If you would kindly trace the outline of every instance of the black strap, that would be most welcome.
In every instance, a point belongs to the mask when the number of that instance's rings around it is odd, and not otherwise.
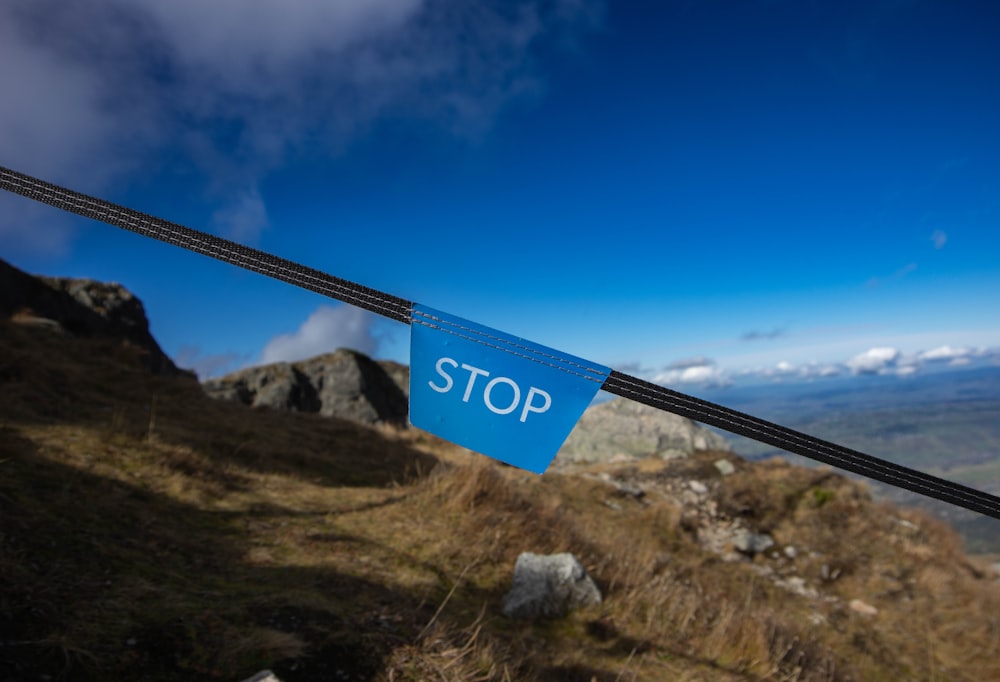
[[[410,325],[413,302],[324,273],[252,248],[102,200],[69,190],[0,166],[0,188],[63,210],[100,221],[239,266],[354,305]],[[990,494],[875,457],[706,401],[695,398],[613,370],[601,388],[608,392],[766,443],[829,465],[1000,519],[1000,498]]]
[[[817,438],[717,404],[692,397],[634,377],[613,371],[602,388],[607,391],[656,408],[684,416],[836,467],[1000,519],[1000,498],[990,494]]]
[[[99,199],[54,185],[15,171],[0,167],[0,187],[9,191],[72,213],[93,219],[196,252],[354,305],[404,323],[409,323],[411,302],[240,244]]]

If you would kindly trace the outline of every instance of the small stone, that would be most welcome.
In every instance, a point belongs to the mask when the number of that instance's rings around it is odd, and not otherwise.
[[[775,544],[773,538],[767,534],[760,534],[744,531],[733,538],[733,547],[738,551],[745,554],[752,555],[765,551]]]
[[[503,599],[503,615],[512,618],[559,618],[580,607],[601,604],[601,595],[596,585],[576,557],[568,553],[549,555],[541,555],[525,552],[520,555],[516,561],[512,588]]]
[[[854,611],[865,616],[874,616],[878,614],[878,609],[875,607],[859,599],[854,599],[849,603],[849,607]]]
[[[244,682],[281,682],[281,680],[269,670],[263,670],[250,677],[242,681]]]
[[[733,474],[736,470],[734,465],[728,459],[719,459],[714,462],[714,465],[721,475],[726,476]]]
[[[706,485],[700,481],[692,480],[688,482],[689,488],[694,492],[700,495],[705,494],[709,491]]]
[[[783,552],[788,559],[795,559],[797,556],[797,549],[793,546],[789,545],[784,548]]]

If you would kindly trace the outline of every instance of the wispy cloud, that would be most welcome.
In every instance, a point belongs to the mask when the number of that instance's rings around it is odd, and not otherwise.
[[[935,230],[931,235],[930,239],[932,242],[936,250],[942,250],[948,241],[948,235],[942,230]]]
[[[263,230],[267,229],[269,222],[266,207],[259,193],[255,187],[251,187],[240,195],[234,198],[232,202],[215,212],[212,217],[211,222],[214,229],[218,232],[231,239],[241,243],[256,242]]]
[[[875,288],[893,282],[897,281],[916,271],[918,267],[916,263],[910,263],[897,270],[889,276],[883,277],[871,277],[865,284],[870,288]]]
[[[294,362],[333,351],[339,348],[349,348],[372,356],[378,350],[380,339],[376,327],[381,321],[380,317],[365,310],[344,304],[339,306],[320,306],[308,317],[296,331],[276,336],[266,344],[261,354],[260,364],[268,364],[278,362]]]
[[[740,336],[740,340],[743,341],[773,340],[785,336],[787,332],[782,328],[774,328],[767,331],[754,330],[746,332]]]
[[[797,364],[786,361],[781,361],[772,366],[768,366],[742,370],[734,374],[736,379],[745,379],[764,380],[770,382],[806,381],[840,376],[847,371],[841,363],[830,363],[810,362]]]
[[[871,347],[839,361],[806,361],[792,362],[785,360],[761,366],[738,369],[721,365],[714,359],[703,356],[679,359],[670,363],[661,370],[653,370],[638,362],[623,364],[616,369],[662,385],[686,388],[718,388],[764,382],[770,383],[814,382],[837,377],[881,375],[885,376],[908,377],[942,368],[1000,366],[1000,347],[937,346],[928,350],[905,352],[896,347],[887,345]]]
[[[681,370],[706,366],[713,366],[716,364],[714,360],[703,356],[697,356],[693,357],[679,359],[672,362],[666,367],[666,370]]]
[[[687,384],[699,385],[705,387],[718,387],[730,385],[732,381],[727,372],[718,367],[714,360],[703,357],[698,357],[674,361],[663,370],[652,377],[652,382],[664,385]]]
[[[534,55],[540,45],[569,47],[601,23],[600,0],[532,0],[516,3],[470,3],[459,0],[257,0],[251,13],[242,1],[152,0],[14,0],[0,4],[0,153],[6,165],[97,194],[141,163],[145,172],[196,173],[217,213],[217,224],[249,240],[268,224],[261,183],[270,173],[303,156],[336,154],[386,116],[404,116],[469,139],[482,135],[510,102],[539,96],[545,85]],[[22,215],[8,217],[9,197],[0,208],[0,239],[20,247],[36,228]],[[66,232],[47,236],[48,240],[69,238]]]
[[[948,367],[982,366],[1000,363],[1000,348],[981,348],[955,347],[944,345],[927,351],[905,352],[893,346],[877,346],[856,354],[840,362],[808,362],[797,364],[783,361],[770,366],[751,368],[731,373],[736,381],[751,380],[760,380],[780,382],[805,380],[809,381],[845,375],[890,375],[902,377],[912,376],[928,370],[931,366]]]
[[[203,380],[222,375],[234,370],[249,360],[248,356],[233,352],[214,354],[204,354],[200,346],[189,345],[181,347],[173,360],[178,367],[195,371],[199,378]]]

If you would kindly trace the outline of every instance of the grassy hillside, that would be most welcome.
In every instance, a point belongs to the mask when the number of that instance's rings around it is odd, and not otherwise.
[[[875,505],[863,488],[834,474],[780,463],[737,463],[737,473],[723,478],[711,463],[717,455],[540,477],[497,465],[417,430],[376,430],[313,415],[268,412],[205,398],[195,381],[152,377],[141,370],[132,351],[110,343],[65,338],[47,329],[0,322],[0,668],[4,680],[239,680],[269,666],[288,682],[320,680],[970,680],[1000,679],[1000,594],[994,573],[964,555],[953,531],[919,513]],[[559,621],[524,623],[498,615],[517,554],[573,551],[604,592],[604,604]],[[776,546],[752,558],[705,546],[705,536],[737,524],[773,536]],[[703,482],[708,493],[692,493],[691,480]]]

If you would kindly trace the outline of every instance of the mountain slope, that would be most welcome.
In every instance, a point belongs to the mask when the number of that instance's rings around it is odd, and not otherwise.
[[[993,649],[1000,626],[1000,593],[993,571],[963,555],[958,539],[947,527],[921,514],[874,504],[863,487],[829,471],[739,460],[729,453],[707,452],[678,460],[596,465],[573,474],[534,475],[502,466],[414,429],[374,428],[319,415],[260,410],[208,398],[192,377],[151,374],[137,348],[104,338],[79,338],[33,324],[0,320],[0,614],[0,667],[6,680],[240,680],[267,666],[287,682],[322,680],[864,680],[1000,680],[1000,666]],[[517,555],[521,552],[574,552],[605,594],[603,605],[551,622],[515,622],[498,615]],[[723,457],[736,471],[725,477],[713,464]]]

